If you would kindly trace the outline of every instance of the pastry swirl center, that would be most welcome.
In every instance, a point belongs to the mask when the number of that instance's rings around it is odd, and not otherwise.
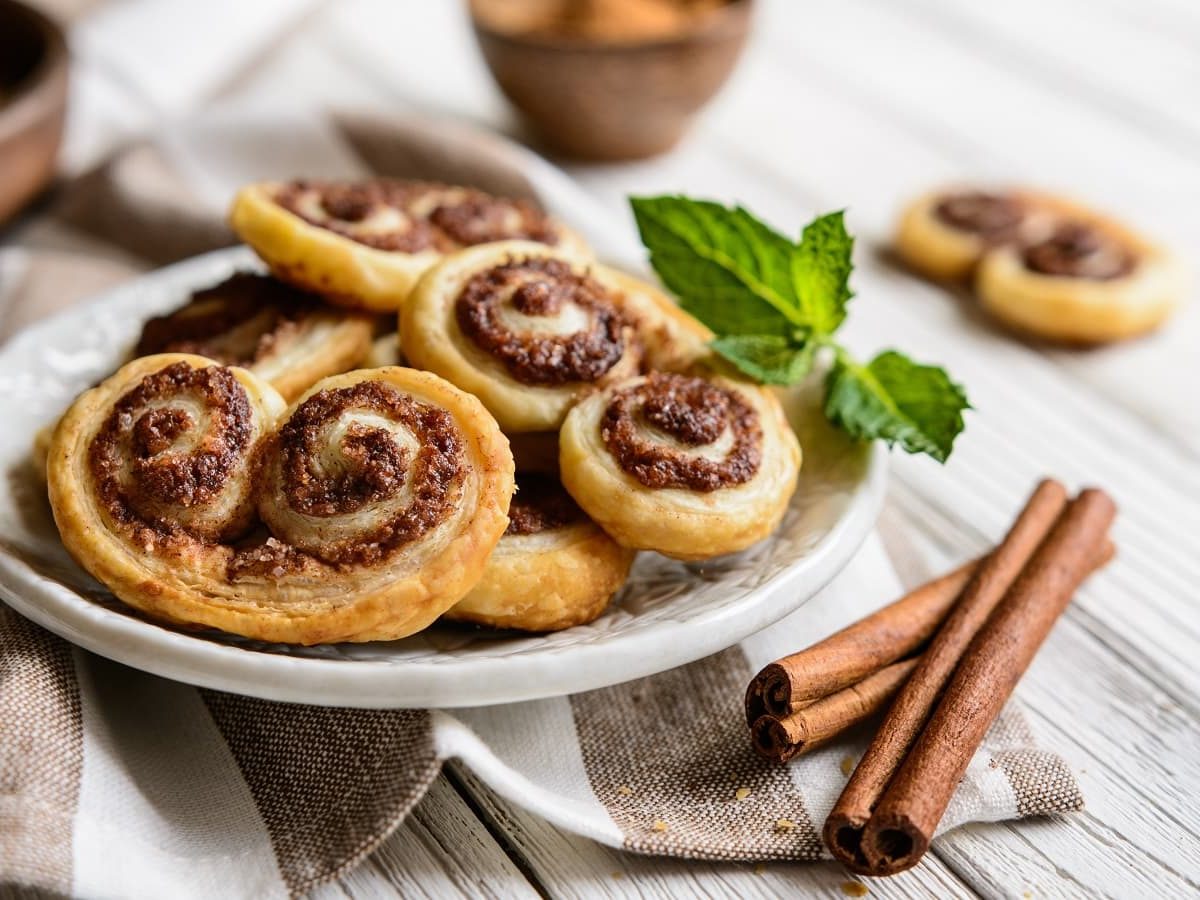
[[[244,389],[229,370],[215,366],[197,369],[179,361],[143,378],[115,403],[88,447],[88,464],[102,505],[117,523],[143,525],[159,536],[185,531],[200,539],[220,539],[233,527],[230,512],[238,503],[227,495],[245,493],[249,486],[230,484],[246,469],[254,434],[251,405]]]
[[[330,563],[372,564],[437,527],[453,513],[464,473],[463,444],[449,412],[419,401],[382,382],[364,381],[348,387],[319,391],[301,403],[275,437],[282,498],[279,515],[270,515],[272,530],[292,544]]]
[[[1002,241],[1013,237],[1024,219],[1024,211],[1020,202],[1010,195],[972,191],[950,195],[941,200],[935,208],[935,213],[942,222],[956,229],[976,234],[990,241]]]
[[[1044,240],[1026,247],[1021,258],[1028,270],[1047,275],[1103,281],[1122,277],[1132,271],[1136,262],[1134,256],[1114,238],[1093,227],[1080,223],[1069,223],[1060,226],[1054,233]]]
[[[326,229],[367,246],[386,251],[413,253],[429,250],[448,252],[465,246],[510,239],[524,239],[554,245],[558,236],[549,219],[529,202],[499,198],[476,190],[427,182],[382,179],[349,182],[297,180],[281,185],[274,194],[275,203],[309,223]]]
[[[675,374],[652,373],[637,385],[615,392],[601,419],[601,438],[620,468],[648,488],[674,488],[708,492],[745,483],[752,479],[761,466],[763,434],[757,411],[736,391],[723,388],[702,379]]]
[[[501,363],[513,378],[526,385],[555,385],[596,382],[613,368],[625,353],[624,321],[605,288],[592,278],[578,273],[567,263],[558,259],[534,258],[504,263],[472,276],[454,303],[458,328],[479,348]]]

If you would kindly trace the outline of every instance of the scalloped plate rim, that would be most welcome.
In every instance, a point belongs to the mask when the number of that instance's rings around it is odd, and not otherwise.
[[[363,708],[464,707],[542,699],[605,687],[675,668],[727,648],[798,609],[848,564],[873,527],[886,491],[887,451],[877,444],[869,449],[863,473],[835,524],[806,554],[735,602],[698,610],[694,616],[656,623],[638,632],[572,645],[528,651],[509,657],[456,658],[449,661],[330,659],[268,653],[192,635],[106,608],[44,575],[0,544],[0,596],[16,611],[63,638],[91,652],[144,671],[197,686],[278,701]],[[157,285],[189,281],[191,271],[207,273],[219,263],[241,264],[253,259],[245,248],[230,248],[205,254],[144,274],[30,327],[0,348],[0,374],[8,361],[52,333],[102,307],[141,292],[153,295]]]

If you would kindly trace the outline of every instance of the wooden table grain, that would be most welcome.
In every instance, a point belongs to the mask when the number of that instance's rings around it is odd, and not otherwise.
[[[631,225],[627,194],[678,191],[743,203],[792,233],[817,212],[845,207],[858,243],[847,342],[864,355],[894,343],[922,359],[942,361],[968,386],[976,409],[949,465],[896,455],[886,517],[923,552],[925,574],[979,552],[998,537],[1035,479],[1044,474],[1109,488],[1120,504],[1117,561],[1084,588],[1020,685],[1018,695],[1045,744],[1064,753],[1080,777],[1088,809],[1067,818],[966,826],[942,837],[920,867],[897,878],[868,883],[872,897],[1182,897],[1200,893],[1200,358],[1200,305],[1193,300],[1159,335],[1091,353],[1027,346],[994,329],[965,298],[915,280],[891,264],[884,249],[892,217],[903,198],[939,181],[986,179],[1034,184],[1079,195],[1146,228],[1194,260],[1200,247],[1200,6],[1192,0],[839,0],[833,3],[763,0],[743,65],[684,145],[665,157],[626,165],[564,166],[584,187]],[[468,772],[452,764],[402,827],[366,864],[317,896],[769,897],[802,894],[842,896],[850,876],[833,864],[718,865],[635,856],[566,834],[497,797]],[[460,4],[422,0],[343,0],[313,8],[285,37],[204,103],[243,93],[303,97],[313,105],[416,109],[458,116],[522,137],[522,131],[479,62]],[[156,121],[151,108],[136,128]]]

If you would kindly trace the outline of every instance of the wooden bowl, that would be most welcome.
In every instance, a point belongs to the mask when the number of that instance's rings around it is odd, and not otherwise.
[[[475,36],[497,84],[552,149],[577,158],[609,161],[642,158],[664,152],[677,143],[698,111],[714,96],[733,70],[749,28],[753,0],[734,0],[698,19],[694,28],[672,37],[641,42],[601,41],[497,30],[476,13],[472,15]]]
[[[37,11],[15,0],[0,0],[0,223],[5,222],[43,189],[53,176],[58,148],[61,142],[66,107],[68,56],[64,37],[59,27]]]

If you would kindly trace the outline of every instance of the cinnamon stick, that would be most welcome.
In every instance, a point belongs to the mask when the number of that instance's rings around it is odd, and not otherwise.
[[[869,748],[860,761],[825,824],[823,836],[833,855],[854,871],[872,872],[861,848],[862,833],[878,801],[923,728],[937,700],[966,649],[1066,507],[1067,492],[1058,481],[1044,480],[1038,485],[1002,542],[975,570],[956,605],[945,620],[908,681],[897,696]]]
[[[915,589],[900,599],[808,648],[766,665],[750,683],[746,696],[747,724],[752,727],[761,717],[770,716],[782,720],[812,702],[847,688],[910,654],[929,639],[955,602],[978,565],[975,560]]]
[[[1115,505],[1105,492],[1090,488],[1072,502],[1014,583],[997,610],[970,645],[928,725],[883,796],[863,832],[861,845],[872,874],[892,874],[912,867],[925,852],[952,795],[983,738],[1053,626],[1107,544],[1106,533],[1115,516]]]
[[[762,716],[751,727],[754,748],[765,758],[778,762],[784,762],[824,744],[842,732],[875,714],[893,697],[916,667],[919,658],[914,657],[887,666],[859,682],[812,703],[782,719],[767,715]]]

